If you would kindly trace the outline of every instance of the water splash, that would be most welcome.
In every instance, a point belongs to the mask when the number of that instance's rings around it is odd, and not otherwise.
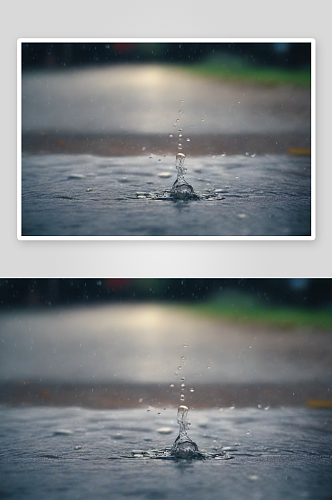
[[[184,165],[185,157],[184,153],[177,153],[176,158],[177,179],[175,181],[172,187],[171,194],[174,198],[186,199],[190,198],[195,197],[194,189],[184,178],[184,174],[187,169]]]
[[[177,421],[180,427],[179,434],[174,443],[171,451],[172,455],[182,458],[191,458],[196,457],[199,453],[198,447],[196,443],[188,436],[187,432],[188,428],[188,424],[187,420],[189,408],[181,404],[178,409],[177,417]]]
[[[189,408],[181,404],[178,408],[177,419],[180,428],[179,430],[179,434],[171,448],[158,449],[146,451],[144,450],[133,450],[130,456],[126,455],[119,458],[126,458],[155,459],[179,461],[186,460],[208,460],[212,459],[221,460],[228,460],[234,458],[227,453],[223,449],[213,448],[213,451],[205,450],[199,450],[197,444],[188,436],[187,432],[189,424],[187,420]],[[156,431],[162,434],[170,434],[171,428],[166,427]]]

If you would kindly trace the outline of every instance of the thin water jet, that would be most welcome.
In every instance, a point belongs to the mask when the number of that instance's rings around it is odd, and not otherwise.
[[[184,153],[177,153],[176,160],[177,178],[174,183],[171,190],[171,194],[173,198],[184,199],[193,198],[191,197],[196,197],[193,187],[184,179],[184,174],[187,169],[184,165],[185,157]]]
[[[177,420],[179,427],[179,434],[174,443],[171,450],[172,455],[181,458],[190,458],[197,457],[199,454],[198,445],[187,435],[188,425],[187,419],[189,408],[183,404],[178,407]]]

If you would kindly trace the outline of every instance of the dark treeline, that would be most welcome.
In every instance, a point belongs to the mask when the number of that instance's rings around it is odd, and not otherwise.
[[[242,57],[246,61],[261,65],[290,67],[295,68],[303,66],[310,67],[311,53],[310,43],[178,43],[133,43],[129,42],[105,43],[74,42],[70,43],[22,43],[22,70],[37,68],[58,68],[104,64],[143,62],[189,63],[201,62],[218,55]]]
[[[264,304],[294,305],[299,307],[316,308],[332,304],[332,279],[326,279],[160,279],[111,279],[0,279],[0,309],[4,310],[17,307],[44,307],[103,302],[130,302],[149,301],[190,302],[207,300],[215,296],[230,292],[234,294],[250,294]]]

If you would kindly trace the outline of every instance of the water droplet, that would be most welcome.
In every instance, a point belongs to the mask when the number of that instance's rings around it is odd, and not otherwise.
[[[178,370],[181,370],[182,368],[181,364],[179,367],[178,365]]]
[[[182,128],[179,128],[178,131],[181,132],[182,132]]]
[[[173,429],[169,427],[161,427],[157,429],[157,432],[160,434],[166,435],[167,434],[171,434],[173,431]]]
[[[184,100],[182,99],[179,101],[182,103],[184,103]]]
[[[184,134],[180,133],[178,135],[179,138],[183,137],[183,135]]]
[[[181,383],[181,387],[184,388],[185,386],[185,384],[183,383]]]
[[[182,146],[181,142],[180,144],[179,142],[178,147],[181,148]]]
[[[173,382],[171,385],[170,383],[170,387],[173,388],[174,386]]]
[[[146,147],[144,145],[142,148],[142,151],[145,151]]]
[[[203,122],[204,122],[204,119],[200,120]]]
[[[267,410],[271,407],[269,406],[268,406],[263,409],[266,410]]]
[[[172,138],[173,136],[173,134],[169,134],[169,137]]]
[[[245,155],[248,156],[249,156],[249,152],[245,152]]]
[[[187,344],[183,344],[183,348],[187,348],[188,347]]]
[[[210,369],[212,367],[208,366],[207,365],[207,369]]]
[[[181,356],[182,361],[183,360],[186,360],[186,357],[185,356]]]
[[[255,157],[256,155],[256,153],[255,153],[251,155],[251,157]]]
[[[189,390],[190,392],[194,392],[194,388],[190,388]]]
[[[226,156],[226,153],[224,151],[221,155],[222,157]]]
[[[190,138],[187,138],[186,141],[189,142],[190,142]]]
[[[179,122],[180,119],[178,118],[177,117],[176,122]]]
[[[140,404],[143,400],[143,398],[139,398],[139,402]]]
[[[160,411],[159,413],[158,411],[158,415],[161,415]]]
[[[179,111],[180,114],[183,114],[183,110],[181,108]]]
[[[185,379],[185,377],[181,377],[181,381],[184,381]]]

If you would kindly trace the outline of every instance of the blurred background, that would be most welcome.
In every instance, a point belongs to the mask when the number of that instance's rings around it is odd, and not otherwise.
[[[177,406],[183,400],[194,407],[309,405],[331,407],[332,403],[330,392],[332,356],[332,279],[110,279],[1,279],[0,287],[0,403],[8,404],[84,406],[106,408]]]
[[[170,63],[179,62],[191,65],[201,63],[215,62],[216,67],[218,59],[224,59],[224,68],[226,68],[226,61],[241,61],[242,65],[250,64],[268,68],[277,67],[300,68],[306,70],[310,69],[311,51],[310,43],[273,42],[269,43],[198,43],[128,42],[96,43],[88,42],[82,43],[78,42],[68,43],[22,43],[22,70],[37,68],[81,66],[106,64],[147,62]]]
[[[22,117],[23,151],[36,153],[41,152],[84,153],[105,155],[174,154],[177,148],[177,137],[170,138],[181,112],[181,124],[185,133],[196,137],[186,145],[186,153],[194,155],[229,153],[244,154],[245,148],[254,148],[256,152],[284,153],[290,150],[310,150],[310,116],[311,44],[286,42],[260,43],[175,43],[114,42],[98,43],[88,42],[22,43]]]

